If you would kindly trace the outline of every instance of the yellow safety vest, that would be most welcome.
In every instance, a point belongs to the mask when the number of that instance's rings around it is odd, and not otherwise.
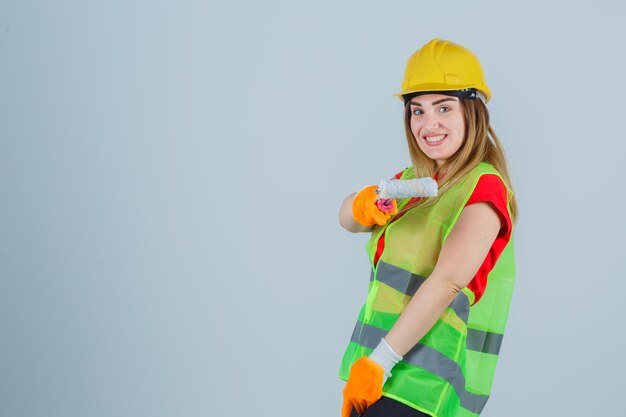
[[[383,386],[383,395],[394,399],[435,417],[461,417],[478,416],[487,402],[505,329],[515,277],[513,235],[488,276],[488,285],[480,301],[472,306],[475,294],[467,287],[460,292],[428,333],[404,357],[392,370],[392,375]],[[441,248],[459,217],[481,176],[487,174],[502,176],[491,164],[481,163],[458,183],[452,187],[433,205],[418,206],[409,210],[398,219],[382,227],[375,226],[366,248],[372,267],[367,299],[360,312],[352,337],[344,354],[339,377],[347,381],[352,364],[362,356],[369,355],[392,327],[415,292],[434,270]],[[374,260],[378,239],[385,232],[385,249],[375,266]],[[407,168],[400,179],[415,178],[412,168]],[[408,203],[409,199],[402,199],[397,206],[401,209]],[[508,189],[508,202],[513,193]]]

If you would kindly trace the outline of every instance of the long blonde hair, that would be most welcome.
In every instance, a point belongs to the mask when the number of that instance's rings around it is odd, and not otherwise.
[[[464,141],[459,150],[451,157],[446,160],[439,168],[435,161],[429,158],[421,151],[411,130],[410,124],[411,116],[410,105],[406,104],[404,119],[406,136],[410,154],[416,178],[427,177],[436,177],[440,188],[438,195],[442,195],[450,188],[458,182],[481,162],[487,162],[494,166],[501,174],[507,187],[512,191],[513,189],[506,158],[501,142],[490,125],[488,110],[481,99],[473,100],[460,98],[465,120],[465,136]],[[510,211],[512,224],[516,223],[518,215],[518,209],[514,194],[510,201]],[[416,205],[433,204],[437,198],[420,199]],[[411,208],[416,206],[411,204]]]

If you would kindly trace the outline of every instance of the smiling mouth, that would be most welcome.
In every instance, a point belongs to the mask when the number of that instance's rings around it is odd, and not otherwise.
[[[430,144],[436,144],[441,142],[448,136],[444,134],[441,135],[428,137],[423,138]]]

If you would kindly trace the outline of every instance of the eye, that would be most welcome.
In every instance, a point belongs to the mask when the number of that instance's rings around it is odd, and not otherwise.
[[[423,114],[423,110],[418,108],[415,108],[412,112],[413,115],[419,115]]]
[[[442,113],[446,113],[452,110],[450,107],[446,106],[442,106],[437,110]]]

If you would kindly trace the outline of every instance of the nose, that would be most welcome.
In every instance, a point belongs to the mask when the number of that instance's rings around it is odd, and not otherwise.
[[[432,130],[438,128],[439,126],[439,118],[437,113],[435,112],[428,112],[424,114],[425,118],[425,124],[424,126],[428,129]]]

